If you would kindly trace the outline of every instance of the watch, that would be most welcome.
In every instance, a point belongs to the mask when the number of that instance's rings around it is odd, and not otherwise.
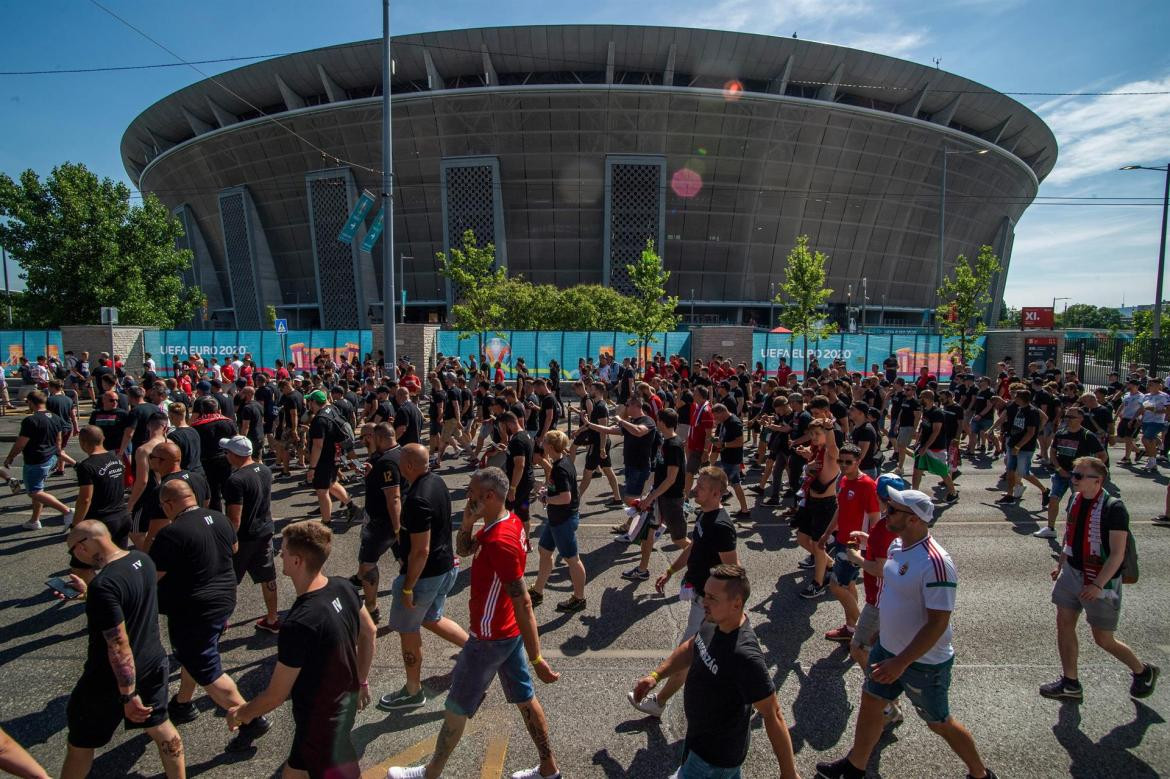
[[[128,694],[120,694],[120,702],[123,706],[128,703],[138,695],[136,689]]]

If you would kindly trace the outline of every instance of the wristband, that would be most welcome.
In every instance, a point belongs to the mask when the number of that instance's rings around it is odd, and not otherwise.
[[[413,590],[404,588],[404,589],[400,590],[403,595],[413,595]]]
[[[359,686],[363,689],[368,689],[369,685],[368,681],[362,681]]]
[[[675,571],[673,567],[674,566],[669,566],[666,570],[666,575],[668,576],[672,575]]]
[[[534,667],[538,665],[544,661],[543,657],[539,654],[533,659],[531,663]]]
[[[657,683],[661,679],[657,671],[652,671],[647,675],[651,678]]]

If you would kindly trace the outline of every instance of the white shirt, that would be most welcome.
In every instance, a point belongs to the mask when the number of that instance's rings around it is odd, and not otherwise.
[[[1166,409],[1170,404],[1170,395],[1164,392],[1160,391],[1155,393],[1147,393],[1142,395],[1142,402],[1145,412],[1142,421],[1147,423],[1166,422]]]
[[[1138,392],[1134,393],[1128,392],[1123,395],[1121,400],[1122,404],[1121,414],[1122,418],[1131,420],[1140,417],[1142,413],[1143,400],[1145,396],[1144,393]]]
[[[927,610],[954,611],[958,575],[949,555],[930,535],[905,550],[901,538],[896,538],[890,545],[883,571],[882,587],[879,596],[879,642],[884,649],[896,655],[904,650],[927,622]],[[932,665],[946,662],[954,656],[950,623],[934,646],[915,661]]]
[[[156,372],[156,364],[153,358],[148,358],[145,362],[144,366],[147,371]]]

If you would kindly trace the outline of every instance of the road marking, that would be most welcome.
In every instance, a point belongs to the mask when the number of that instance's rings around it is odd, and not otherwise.
[[[493,733],[488,742],[480,775],[482,779],[499,779],[502,775],[510,736],[506,729],[492,728]]]
[[[385,779],[391,766],[397,765],[402,766],[410,766],[433,753],[437,739],[437,733],[408,747],[404,750],[369,768],[362,773],[361,779]]]

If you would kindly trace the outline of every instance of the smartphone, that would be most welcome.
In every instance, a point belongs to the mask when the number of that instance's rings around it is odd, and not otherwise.
[[[49,588],[60,594],[67,600],[77,599],[82,593],[74,587],[69,580],[62,577],[54,577],[46,582]]]

